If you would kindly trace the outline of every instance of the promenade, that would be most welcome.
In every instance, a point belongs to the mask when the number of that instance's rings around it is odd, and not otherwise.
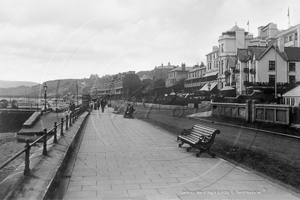
[[[254,199],[284,199],[288,200],[299,199],[294,193],[273,182],[219,158],[212,158],[206,154],[197,159],[195,155],[196,151],[186,152],[185,148],[179,148],[175,135],[167,132],[137,119],[124,119],[122,115],[116,115],[112,113],[112,108],[106,109],[104,113],[99,110],[94,110],[89,117],[83,131],[83,137],[76,156],[69,168],[71,171],[66,171],[70,176],[65,183],[64,200],[83,199],[127,199],[150,200],[159,199],[163,200],[170,199]]]

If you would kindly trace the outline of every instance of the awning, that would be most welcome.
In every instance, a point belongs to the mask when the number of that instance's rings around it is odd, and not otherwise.
[[[230,90],[234,90],[236,89],[230,86],[226,86],[223,88],[219,90],[222,91],[226,91]]]
[[[300,86],[298,86],[289,91],[284,94],[283,93],[283,97],[290,98],[300,97]]]
[[[214,82],[210,83],[206,83],[199,91],[211,91],[218,83],[219,82]],[[208,84],[212,85],[210,86],[210,90],[208,88]]]
[[[209,72],[204,75],[204,77],[214,76],[218,74],[218,71],[212,71],[214,72]]]

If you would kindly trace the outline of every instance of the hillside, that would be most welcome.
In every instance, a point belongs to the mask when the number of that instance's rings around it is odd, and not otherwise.
[[[35,82],[21,81],[12,81],[0,80],[0,88],[10,88],[22,86],[28,86],[30,87],[36,85],[40,84]]]
[[[47,96],[50,97],[61,97],[66,96],[68,95],[73,97],[77,94],[76,83],[77,81],[78,89],[78,94],[80,95],[89,93],[90,89],[91,89],[92,85],[89,80],[90,79],[66,79],[62,80],[58,80],[48,81],[46,83],[48,87],[47,90]],[[44,96],[44,92],[43,85],[41,84],[36,84],[38,85],[30,86],[21,86],[10,88],[0,88],[0,96],[15,96],[36,97],[42,97]]]
[[[46,82],[47,86],[48,86],[47,91],[47,97],[52,97],[52,98],[69,96],[74,97],[77,95],[76,81],[78,86],[78,94],[81,95],[85,94],[89,94],[98,87],[99,83],[99,77],[97,74],[93,75],[93,74],[89,77],[91,78],[75,79],[52,80]],[[10,88],[0,86],[0,96],[8,96],[6,97],[12,96],[35,97],[43,97],[44,95],[43,85],[38,83],[33,83],[32,81],[31,85],[21,85],[14,87],[8,87]],[[153,70],[151,71],[140,71],[136,73],[140,78],[144,75],[153,75]],[[20,81],[19,84],[26,83],[30,84],[30,82],[24,82]]]

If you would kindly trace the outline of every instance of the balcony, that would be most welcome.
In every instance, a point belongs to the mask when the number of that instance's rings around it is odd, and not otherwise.
[[[224,72],[225,76],[230,76],[231,75],[230,70],[227,70]]]
[[[236,73],[240,73],[240,69],[236,68],[234,70],[233,68],[233,73],[238,74]]]
[[[249,87],[247,86],[251,86],[250,85],[249,81],[244,81],[244,86]]]
[[[244,68],[244,73],[249,73],[249,68]]]
[[[250,74],[256,74],[256,70],[254,69],[250,69]]]

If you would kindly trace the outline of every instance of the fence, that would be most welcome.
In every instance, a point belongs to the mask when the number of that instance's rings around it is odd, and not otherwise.
[[[246,104],[230,103],[211,103],[212,109],[212,114],[213,116],[224,117],[229,117],[246,119],[247,117],[246,113],[247,114],[248,113],[247,109]]]
[[[291,123],[292,107],[287,105],[269,104],[253,104],[252,109],[252,121],[269,122],[273,123],[289,125]]]
[[[212,115],[219,117],[229,117],[245,119],[248,122],[256,122],[254,121],[267,122],[289,125],[292,121],[292,107],[287,105],[269,104],[256,104],[252,101],[247,101],[246,104],[230,103],[212,103]]]
[[[61,121],[58,125],[55,121],[53,128],[49,130],[45,129],[43,131],[44,134],[40,137],[30,144],[28,139],[27,138],[25,147],[11,158],[5,162],[0,166],[0,170],[2,169],[17,158],[24,153],[25,153],[25,162],[24,175],[29,175],[30,173],[30,159],[29,159],[31,147],[35,145],[39,142],[43,142],[43,149],[42,153],[43,155],[47,155],[47,137],[50,132],[54,133],[53,138],[53,143],[57,143],[57,133],[60,128],[60,136],[64,136],[64,127],[66,132],[78,118],[83,112],[82,108],[78,108],[75,112],[70,114],[70,116],[67,115],[65,119],[61,117]]]

